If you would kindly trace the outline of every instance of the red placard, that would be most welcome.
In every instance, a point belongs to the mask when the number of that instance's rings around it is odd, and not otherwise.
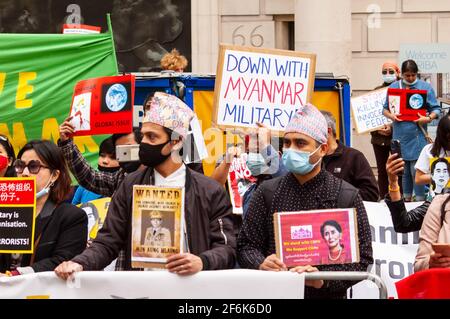
[[[426,106],[427,90],[418,90],[402,89],[388,88],[388,101],[389,109],[392,114],[396,114],[399,119],[406,121],[413,121],[419,119],[418,113],[425,117],[427,111]]]
[[[124,75],[122,76],[116,76],[96,78],[85,80],[78,82],[74,89],[70,115],[73,117],[71,121],[75,128],[75,136],[123,133],[131,133],[133,125],[133,113],[135,78],[133,75]]]
[[[256,179],[251,173],[247,166],[246,162],[248,154],[243,153],[238,157],[234,158],[229,170],[228,177],[228,186],[234,214],[243,214],[243,198],[246,191],[250,188],[252,184],[256,183]]]
[[[0,205],[34,205],[35,199],[35,182],[33,178],[23,178],[19,179],[1,178],[0,181]]]
[[[350,263],[359,261],[359,255],[357,235],[357,227],[355,221],[355,209],[331,209],[327,210],[307,211],[279,213],[274,213],[274,222],[276,242],[276,251],[278,258],[284,262],[287,267],[291,267],[305,265],[338,264]],[[322,229],[324,233],[322,236]]]

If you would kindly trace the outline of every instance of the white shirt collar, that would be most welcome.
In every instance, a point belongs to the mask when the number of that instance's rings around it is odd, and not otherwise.
[[[155,186],[176,187],[183,187],[185,186],[186,176],[186,168],[185,164],[182,164],[179,169],[178,169],[167,177],[164,177],[155,170],[154,171],[155,182]]]

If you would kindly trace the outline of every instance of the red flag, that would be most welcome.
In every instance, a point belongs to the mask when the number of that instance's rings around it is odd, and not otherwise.
[[[395,283],[399,299],[437,299],[450,298],[450,269],[446,268],[434,268],[415,273]]]

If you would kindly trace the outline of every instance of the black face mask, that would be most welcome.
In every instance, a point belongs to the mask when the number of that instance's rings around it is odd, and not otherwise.
[[[119,167],[109,167],[98,165],[98,170],[101,172],[113,173],[119,170],[121,168]]]
[[[130,161],[128,162],[119,162],[120,168],[121,168],[127,173],[131,173],[137,170],[141,164],[139,161]]]
[[[147,143],[141,143],[139,150],[139,158],[141,163],[146,166],[154,168],[162,163],[168,158],[170,157],[170,153],[167,155],[162,155],[161,151],[164,147],[164,146],[170,142],[170,139],[166,142],[161,144],[156,145],[152,145]]]

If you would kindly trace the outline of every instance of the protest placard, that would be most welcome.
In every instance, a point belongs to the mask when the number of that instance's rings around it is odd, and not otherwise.
[[[388,103],[389,109],[392,114],[396,114],[398,118],[404,121],[413,121],[419,119],[418,114],[425,116],[427,111],[426,107],[427,101],[427,90],[416,90],[396,88],[388,88]]]
[[[33,253],[34,249],[35,213],[36,208],[35,185],[35,178],[0,178],[0,253]]]
[[[358,134],[374,131],[383,127],[384,125],[392,123],[392,121],[383,115],[383,107],[385,103],[387,94],[387,87],[382,89],[376,90],[360,96],[351,99],[351,108],[356,129]]]
[[[288,268],[303,265],[338,264],[359,262],[359,253],[357,235],[356,214],[353,208],[347,209],[337,209],[291,212],[282,212],[274,214],[274,222],[276,245],[276,251],[278,258],[284,262]]]
[[[80,81],[75,85],[70,115],[72,119],[71,121],[75,128],[74,136],[122,133],[131,133],[133,125],[133,111],[132,107],[134,103],[134,85],[135,79],[134,75],[125,75],[121,76],[116,76],[96,78]]]
[[[215,88],[213,122],[223,129],[230,127],[255,127],[257,122],[263,123],[269,128],[275,131],[282,131],[285,127],[296,110],[311,100],[314,87],[315,65],[316,58],[315,54],[284,50],[243,47],[228,45],[221,45],[219,55]]]
[[[230,197],[232,203],[233,209],[233,214],[243,214],[243,201],[244,195],[255,182],[256,184],[256,179],[251,173],[246,164],[248,155],[247,153],[243,153],[238,157],[234,157],[229,170],[228,177],[228,185]]]
[[[133,190],[132,229],[132,267],[148,268],[159,267],[164,267],[168,256],[184,251],[185,236],[184,231],[184,188],[177,188],[159,187],[144,185],[134,185]]]

